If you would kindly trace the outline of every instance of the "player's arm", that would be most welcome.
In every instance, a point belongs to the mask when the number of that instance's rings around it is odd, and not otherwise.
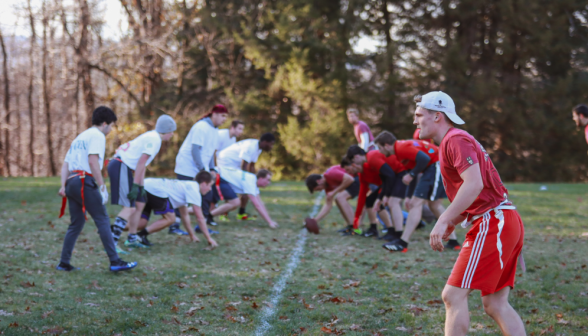
[[[194,205],[192,205],[193,210],[196,218],[199,224],[200,229],[203,234],[207,240],[210,246],[213,248],[217,247],[218,245],[215,240],[211,238],[207,225],[206,221],[204,217],[200,206]]]
[[[246,172],[249,171],[249,164],[250,166],[249,162],[248,162],[244,160],[242,160],[241,163],[241,170],[246,171]]]
[[[361,217],[367,196],[367,194],[369,191],[369,185],[366,183],[361,183],[360,185],[360,189],[355,213],[353,225],[354,229],[360,228],[359,227],[359,221]]]
[[[369,138],[369,134],[368,132],[364,132],[360,134],[360,142],[359,146],[366,152],[368,151],[369,143],[370,143]]]
[[[249,172],[255,174],[256,174],[255,162],[251,162],[249,165]]]
[[[479,163],[475,163],[460,174],[463,182],[456,195],[453,201],[445,211],[439,218],[430,235],[430,244],[433,250],[442,251],[443,247],[442,240],[447,238],[454,228],[456,224],[463,220],[461,213],[468,209],[470,205],[474,202],[484,187],[482,176],[480,170]]]
[[[134,174],[134,183],[143,187],[145,175],[146,169],[146,164],[150,157],[151,157],[149,154],[143,153],[139,159]]]
[[[198,171],[200,171],[204,169],[204,165],[202,161],[201,154],[202,146],[196,144],[192,144],[191,152],[193,160]]]
[[[69,165],[67,161],[64,161],[61,169],[61,173],[60,178],[61,176],[61,186],[59,190],[59,195],[63,196],[61,197],[66,197],[65,190],[65,185],[67,181],[67,179],[69,175]]]
[[[431,159],[427,154],[422,151],[418,151],[416,155],[415,162],[415,167],[406,174],[403,178],[403,182],[407,185],[409,185],[412,180],[420,173],[426,169]]]
[[[263,219],[266,221],[271,228],[274,228],[278,227],[278,224],[272,220],[266,208],[259,195],[256,195],[248,194],[248,196],[250,200],[253,204],[255,208]]]
[[[333,199],[331,198],[327,198],[325,201],[325,203],[319,212],[315,217],[314,219],[318,221],[317,222],[323,219],[329,213],[332,208],[333,203]]]
[[[182,206],[178,208],[178,209],[180,213],[181,222],[188,233],[190,237],[190,239],[194,242],[198,242],[200,241],[196,235],[191,225],[191,223],[188,209],[186,206]]]
[[[99,162],[99,155],[97,154],[89,154],[88,157],[88,162],[93,176],[96,182],[100,189],[104,184],[104,183],[101,172]]]
[[[346,189],[354,182],[354,178],[350,175],[345,173],[343,176],[342,182],[339,186],[329,193],[333,196],[340,192],[341,192]],[[327,197],[327,201],[329,198],[332,202],[333,197]]]

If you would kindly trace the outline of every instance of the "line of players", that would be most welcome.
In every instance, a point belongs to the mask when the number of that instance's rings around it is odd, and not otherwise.
[[[331,166],[322,174],[311,174],[306,179],[306,185],[310,192],[326,190],[325,204],[314,219],[319,221],[327,215],[335,202],[347,224],[346,228],[338,231],[345,236],[356,235],[366,237],[374,237],[387,241],[382,247],[393,252],[407,252],[411,235],[422,222],[423,208],[428,209],[433,212],[435,218],[439,218],[445,209],[442,203],[446,196],[439,165],[439,148],[429,140],[420,140],[418,128],[411,140],[398,140],[391,132],[383,131],[375,139],[368,125],[360,120],[356,109],[352,108],[347,111],[348,120],[354,127],[354,131],[358,144],[350,146],[340,165]],[[445,245],[445,249],[458,251],[461,247],[454,232]],[[363,230],[359,227],[365,211],[371,224],[367,230]],[[377,226],[378,218],[384,223],[386,235],[379,236]],[[356,209],[354,215],[349,200],[358,197]],[[405,225],[405,214],[402,210],[402,201],[408,211]]]
[[[64,213],[68,199],[71,219],[64,242],[58,270],[67,271],[78,270],[70,262],[75,243],[85,223],[87,211],[95,221],[101,239],[110,261],[110,270],[116,272],[136,268],[137,262],[124,262],[118,255],[130,253],[117,246],[123,231],[128,230],[128,236],[124,245],[131,248],[148,248],[152,245],[147,236],[169,227],[169,234],[188,235],[192,242],[199,242],[196,232],[202,232],[212,249],[218,245],[211,235],[218,232],[209,229],[208,225],[216,225],[215,216],[228,221],[228,213],[239,208],[237,220],[253,220],[246,212],[246,205],[250,200],[261,217],[272,229],[279,226],[271,217],[260,197],[259,188],[267,187],[271,183],[272,173],[265,169],[256,169],[255,165],[262,151],[271,151],[276,140],[274,134],[266,133],[258,139],[248,139],[237,142],[236,138],[243,133],[244,123],[240,121],[233,121],[229,129],[217,129],[227,120],[228,110],[222,105],[216,105],[209,113],[193,125],[177,153],[175,171],[177,179],[145,178],[146,168],[159,152],[162,142],[170,140],[178,126],[171,116],[163,115],[158,118],[155,128],[120,146],[108,164],[107,169],[111,185],[111,204],[123,206],[111,225],[105,205],[108,201],[109,195],[101,173],[104,163],[106,137],[117,120],[115,113],[108,107],[100,106],[92,114],[92,127],[77,136],[65,157],[61,172],[61,186],[59,193],[63,198],[60,218]],[[190,221],[190,210],[195,215],[198,225],[193,228]],[[162,217],[149,224],[149,220],[152,213]],[[179,229],[179,223],[183,224],[186,231]],[[224,204],[216,206],[222,199]]]

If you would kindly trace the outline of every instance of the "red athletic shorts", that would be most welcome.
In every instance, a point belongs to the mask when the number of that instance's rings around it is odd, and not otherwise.
[[[467,234],[460,253],[449,278],[447,284],[455,287],[480,290],[482,297],[499,291],[507,286],[513,288],[516,274],[517,259],[522,250],[524,235],[524,228],[521,218],[516,210],[490,210],[481,217],[474,221],[471,228]]]

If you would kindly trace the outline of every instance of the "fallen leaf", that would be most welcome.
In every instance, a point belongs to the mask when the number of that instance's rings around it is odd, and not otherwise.
[[[553,326],[549,326],[548,328],[541,330],[540,335],[543,335],[549,333],[553,333],[554,331],[554,330]]]
[[[361,330],[361,327],[359,325],[353,324],[350,326],[350,330],[357,331]]]
[[[408,331],[408,329],[404,327],[396,327],[396,330],[403,331]]]
[[[99,290],[100,290],[103,288],[99,286],[97,280],[93,280],[91,284],[86,287],[87,289],[91,289],[93,288]]]
[[[147,326],[147,324],[138,320],[137,319],[134,323],[139,326]]]
[[[183,289],[184,288],[188,287],[188,285],[186,283],[180,282],[176,284],[178,287]]]
[[[21,203],[22,206],[26,206],[27,202],[26,200],[22,200]]]
[[[101,306],[99,304],[91,303],[85,303],[84,305],[93,307],[97,307]]]
[[[332,330],[328,328],[324,327],[323,328],[322,326],[321,331],[325,333],[330,334],[332,333]]]
[[[200,330],[195,327],[191,326],[186,329],[184,329],[183,328],[182,333],[187,333],[189,331],[194,331],[198,332]]]
[[[562,313],[558,313],[554,316],[557,316],[555,317],[559,319],[563,318],[563,314]]]
[[[56,326],[45,330],[41,333],[46,334],[58,335],[64,333],[65,330],[62,327]]]
[[[35,287],[35,283],[33,282],[31,283],[27,281],[28,282],[21,282],[21,286],[25,288],[28,288]]]
[[[434,300],[431,300],[427,301],[427,304],[430,305],[438,305],[443,304],[443,301],[438,299]]]
[[[172,305],[171,311],[175,313],[177,313],[179,311],[178,307],[174,305],[173,307]]]
[[[339,297],[333,297],[335,298],[331,298],[329,301],[337,304],[340,303],[344,303],[347,301],[343,298]]]
[[[188,316],[193,316],[197,310],[202,310],[206,307],[202,306],[195,306],[193,307],[192,307],[184,314]]]
[[[279,320],[288,321],[289,321],[289,318],[286,316],[281,316],[280,315]]]
[[[252,302],[254,303],[250,306],[254,309],[258,309],[259,307],[256,302]]]
[[[310,310],[314,309],[314,306],[309,304],[306,304],[305,300],[303,298],[303,303],[305,307],[305,308]]]
[[[409,309],[414,315],[414,316],[418,316],[421,315],[424,310],[424,309],[418,307],[414,307]]]
[[[53,310],[46,312],[42,314],[42,318],[44,319],[46,318],[53,313]]]
[[[349,283],[343,285],[343,288],[346,289],[353,287],[358,287],[361,282],[362,281],[351,281],[350,279]]]
[[[232,306],[226,306],[226,307],[225,309],[229,311],[237,311],[238,309],[236,307]]]
[[[13,327],[15,328],[19,326],[20,325],[16,322],[12,322],[14,323],[10,323],[9,326],[9,327]]]
[[[204,320],[202,320],[196,319],[195,322],[196,324],[205,325],[209,325],[210,323]]]

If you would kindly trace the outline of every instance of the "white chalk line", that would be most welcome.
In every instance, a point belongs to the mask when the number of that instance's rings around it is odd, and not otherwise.
[[[297,242],[285,271],[280,276],[277,282],[274,286],[269,301],[270,305],[265,307],[261,313],[261,320],[259,326],[257,327],[255,335],[260,336],[265,335],[268,330],[272,327],[268,321],[275,315],[277,306],[281,298],[283,290],[285,289],[288,280],[300,262],[300,258],[304,252],[304,247],[307,237],[307,231],[304,227],[300,232],[298,236]],[[314,217],[317,213],[324,195],[324,191],[317,195],[312,212],[311,212],[310,217]]]

